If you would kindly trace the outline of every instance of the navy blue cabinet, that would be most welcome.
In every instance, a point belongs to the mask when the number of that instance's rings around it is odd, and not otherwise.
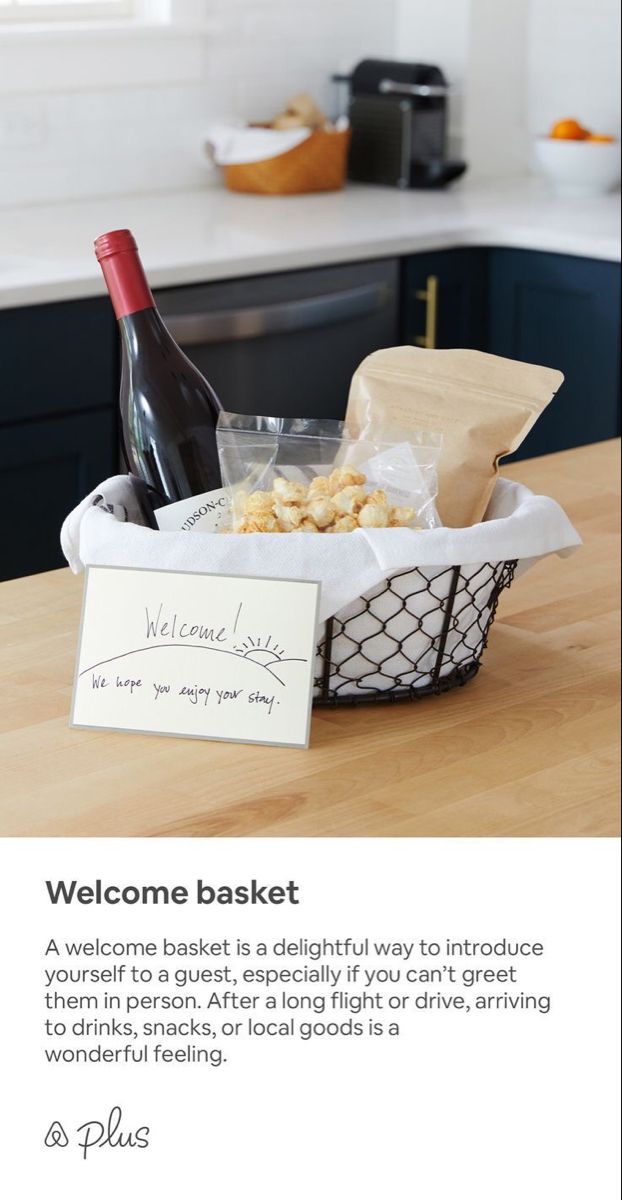
[[[402,341],[439,348],[467,347],[559,369],[566,375],[564,385],[513,458],[526,458],[618,436],[620,432],[620,264],[534,251],[471,248],[414,255],[404,262]]]
[[[0,578],[6,579],[53,569],[66,565],[60,546],[59,538],[62,521],[70,510],[106,477],[115,472],[114,464],[117,440],[115,411],[110,409],[80,414],[72,414],[10,425],[0,430],[0,509],[5,515],[3,522],[5,533],[0,564]]]
[[[0,511],[6,513],[0,555],[0,578],[6,579],[64,566],[59,540],[60,526],[65,516],[88,492],[117,469],[117,332],[108,300],[87,300],[0,311],[0,359],[2,363],[2,388],[0,392]]]
[[[118,360],[116,324],[108,298],[96,298],[0,311],[0,353],[2,364],[2,385],[0,393],[0,424],[73,411],[79,412],[116,403]]]
[[[486,350],[488,337],[488,251],[480,249],[459,248],[452,250],[418,254],[408,258],[403,262],[402,342],[418,345],[428,344],[432,348],[444,349],[457,347]]]
[[[617,436],[620,431],[620,369],[619,346],[620,314],[620,268],[618,264],[563,255],[502,249],[491,253],[489,285],[489,348],[492,353],[556,368],[565,374],[564,384],[515,457],[531,457]]]

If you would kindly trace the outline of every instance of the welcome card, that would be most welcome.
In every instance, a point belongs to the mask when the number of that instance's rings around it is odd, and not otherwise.
[[[199,574],[159,570],[93,566],[87,570],[70,724],[77,726],[300,747],[308,747],[320,584],[314,582]]]

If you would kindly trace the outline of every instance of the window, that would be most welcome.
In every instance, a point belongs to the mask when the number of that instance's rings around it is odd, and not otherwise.
[[[134,0],[0,0],[0,21],[15,22],[39,22],[68,21],[136,16],[140,5]]]

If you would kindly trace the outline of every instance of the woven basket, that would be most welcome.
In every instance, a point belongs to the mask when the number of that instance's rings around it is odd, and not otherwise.
[[[333,131],[317,130],[295,147],[273,158],[255,162],[225,165],[222,169],[225,184],[229,190],[239,192],[273,194],[300,194],[312,192],[340,190],[345,182],[350,131]]]

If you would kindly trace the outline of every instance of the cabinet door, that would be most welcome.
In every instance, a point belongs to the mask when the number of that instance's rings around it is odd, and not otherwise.
[[[500,355],[556,368],[565,374],[564,384],[514,458],[526,458],[618,436],[619,432],[619,359],[620,269],[617,264],[562,255],[527,251],[495,250],[491,257],[490,290],[490,351]]]
[[[54,413],[80,412],[105,406],[116,407],[118,391],[118,335],[111,306],[107,297],[55,303],[0,311],[0,356],[2,363],[2,380],[0,386],[0,423],[19,421],[36,417],[45,418]]]
[[[436,313],[430,347],[440,349],[457,348],[486,349],[487,331],[487,283],[488,253],[485,249],[466,248],[413,255],[404,261],[403,278],[402,341],[419,345],[429,325],[431,299],[429,280],[437,280]]]
[[[0,578],[7,579],[52,569],[65,565],[59,542],[60,528],[63,520],[70,510],[104,479],[116,471],[116,414],[106,410],[0,427],[0,508],[3,526]]]

